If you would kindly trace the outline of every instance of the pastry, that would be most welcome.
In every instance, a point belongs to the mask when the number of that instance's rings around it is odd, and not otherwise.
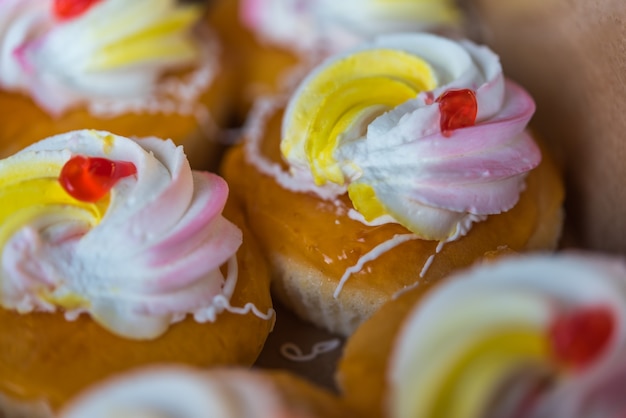
[[[302,418],[355,416],[337,397],[285,372],[235,369],[218,369],[204,372],[183,368],[164,367],[139,371],[113,379],[88,391],[77,398],[60,414],[60,418],[117,418],[121,416],[144,417],[160,416],[165,413],[180,418],[203,418],[207,417],[236,418],[256,418],[295,417]]]
[[[248,231],[237,206],[227,201],[228,188],[223,179],[213,174],[191,170],[181,146],[153,137],[135,141],[102,131],[81,130],[55,136],[36,143],[0,162],[0,248],[3,256],[0,277],[0,386],[2,402],[13,405],[42,403],[56,409],[86,386],[109,375],[146,364],[181,363],[203,367],[235,364],[250,365],[255,361],[273,324],[267,267]]]
[[[404,417],[425,416],[450,417],[563,417],[619,416],[626,406],[623,390],[626,379],[626,329],[623,324],[626,313],[626,263],[621,259],[583,253],[567,253],[556,255],[520,255],[505,257],[456,274],[429,294],[413,291],[384,306],[354,334],[348,342],[338,369],[338,379],[347,401],[366,416]]]
[[[408,0],[392,1],[370,0],[346,0],[342,1],[324,0],[295,1],[289,0],[228,0],[215,5],[215,25],[220,29],[231,48],[240,52],[241,56],[240,66],[242,107],[239,112],[247,111],[256,97],[290,89],[315,65],[330,54],[336,53],[383,33],[411,31],[438,30],[450,33],[461,33],[462,13],[452,0]]]
[[[140,0],[129,2],[122,0],[7,0],[0,3],[0,158],[6,157],[42,138],[77,129],[102,129],[126,136],[155,136],[171,139],[184,146],[194,168],[205,168],[217,162],[219,148],[216,141],[217,129],[229,114],[233,72],[221,69],[230,65],[216,37],[204,20],[204,7],[198,2],[192,3],[173,0]]]
[[[525,127],[535,110],[531,97],[519,86],[503,77],[498,57],[485,47],[426,34],[387,35],[329,59],[308,75],[288,102],[279,97],[258,102],[247,123],[245,143],[228,154],[222,169],[234,195],[243,202],[249,223],[270,260],[276,297],[301,317],[331,331],[348,335],[388,299],[411,287],[427,287],[457,268],[468,266],[487,253],[555,248],[561,230],[563,190],[559,172],[548,153],[541,151]]]

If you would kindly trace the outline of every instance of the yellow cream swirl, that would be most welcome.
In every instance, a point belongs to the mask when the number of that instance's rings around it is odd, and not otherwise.
[[[564,416],[560,411],[571,410],[570,406],[579,402],[577,393],[589,391],[622,366],[626,345],[626,266],[623,261],[578,254],[564,254],[556,256],[519,256],[459,273],[415,307],[407,317],[398,336],[388,372],[390,391],[388,407],[390,417],[399,418],[422,416],[465,418],[492,416],[513,416],[522,410],[531,417]],[[570,364],[555,351],[553,325],[562,317],[572,312],[583,311],[591,307],[611,314],[613,326],[609,337],[584,367]],[[579,322],[573,322],[577,327],[567,332],[590,332]]]

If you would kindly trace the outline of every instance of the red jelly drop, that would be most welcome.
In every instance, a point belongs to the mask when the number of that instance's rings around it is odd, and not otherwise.
[[[54,0],[53,7],[53,11],[56,17],[63,20],[74,18],[84,13],[96,3],[101,0]]]
[[[76,156],[68,160],[62,169],[59,177],[59,181],[63,188],[75,199],[87,202],[95,202],[105,196],[120,179],[136,174],[137,170],[134,164],[130,162],[118,161],[113,161],[103,158],[93,157]]]
[[[467,89],[461,89],[459,90],[449,90],[445,92],[437,98],[441,115],[440,124],[442,133],[446,136],[450,136],[451,131],[461,128],[475,125],[478,108],[476,97],[474,91]]]
[[[608,307],[589,307],[557,317],[551,326],[549,331],[554,354],[558,360],[571,367],[578,369],[585,367],[597,359],[607,346],[614,331],[615,321],[613,314]]]

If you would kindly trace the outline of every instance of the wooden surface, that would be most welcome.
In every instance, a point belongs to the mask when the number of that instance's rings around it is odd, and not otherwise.
[[[575,233],[578,244],[584,247],[614,253],[626,253],[626,219],[623,215],[626,198],[626,163],[626,0],[526,0],[522,1],[474,0],[474,14],[480,21],[479,40],[491,46],[501,57],[505,73],[526,87],[534,97],[538,106],[533,124],[551,144],[564,165],[567,190],[567,223],[569,234]]]

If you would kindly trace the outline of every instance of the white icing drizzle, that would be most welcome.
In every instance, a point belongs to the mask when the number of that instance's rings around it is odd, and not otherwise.
[[[434,254],[432,254],[429,256],[420,272],[419,277],[422,278],[423,278],[426,273],[432,264],[432,263],[434,260],[435,255],[436,253],[437,255],[438,251]]]
[[[343,287],[351,275],[358,272],[363,268],[364,264],[377,258],[381,255],[388,251],[405,242],[417,239],[419,238],[414,234],[403,234],[401,235],[397,234],[390,239],[378,245],[367,253],[360,257],[356,264],[345,271],[338,284],[334,292],[333,297],[337,299]]]
[[[254,104],[244,128],[246,160],[260,172],[273,178],[281,187],[294,192],[313,192],[324,200],[330,200],[343,193],[345,188],[335,185],[327,184],[322,187],[316,186],[308,173],[300,172],[289,173],[284,170],[279,163],[272,162],[261,154],[260,147],[264,135],[267,122],[274,112],[285,106],[288,100],[287,95],[273,95],[259,98]]]
[[[313,345],[311,352],[307,354],[304,354],[300,347],[295,344],[290,342],[283,344],[280,348],[281,355],[287,359],[294,362],[306,362],[311,361],[318,357],[319,355],[330,352],[338,348],[341,344],[341,340],[337,338],[331,340],[319,342]]]
[[[441,249],[442,250],[445,243],[450,242],[448,241],[440,241],[437,246],[434,254],[430,255],[426,262],[425,263],[422,270],[421,271],[419,277],[422,279],[430,267],[433,261],[436,254],[440,253]]]
[[[486,219],[486,215],[467,214],[457,225],[454,234],[444,241],[440,241],[436,248],[435,253],[430,256],[429,257],[420,273],[419,277],[422,279],[427,272],[435,258],[435,255],[440,253],[446,243],[452,242],[466,235],[474,222],[480,222]],[[413,285],[400,291],[404,292],[414,287]]]
[[[250,112],[243,130],[244,137],[246,138],[244,150],[247,161],[263,174],[276,178],[283,171],[279,163],[274,163],[261,155],[260,147],[268,120],[272,114],[285,105],[288,99],[286,96],[264,96],[255,101]]]
[[[237,283],[238,275],[238,267],[236,255],[229,259],[228,266],[228,274],[223,286],[222,293],[214,297],[212,303],[211,307],[198,311],[193,314],[195,320],[200,323],[209,322],[214,322],[218,314],[224,311],[224,310],[234,314],[245,315],[251,312],[256,316],[264,320],[275,319],[275,311],[272,307],[265,313],[262,312],[251,302],[246,303],[243,307],[234,307],[229,303]],[[274,323],[273,322],[272,327],[273,330]]]
[[[213,302],[217,308],[220,308],[231,313],[241,315],[245,315],[251,312],[256,316],[264,320],[272,320],[271,330],[273,330],[275,322],[275,311],[272,307],[268,309],[267,313],[262,312],[251,302],[246,303],[243,307],[234,307],[230,305],[230,301],[222,295],[219,295],[214,298]],[[203,321],[199,321],[196,317],[199,323]]]
[[[454,234],[445,241],[440,241],[435,249],[435,253],[429,256],[420,272],[419,277],[423,278],[432,264],[436,255],[440,253],[446,243],[452,242],[466,235],[474,222],[481,222],[488,217],[484,215],[478,215],[470,214],[465,217],[458,223]],[[421,282],[418,280],[414,283],[405,287],[393,295],[392,299],[396,299],[403,294],[418,287]]]

